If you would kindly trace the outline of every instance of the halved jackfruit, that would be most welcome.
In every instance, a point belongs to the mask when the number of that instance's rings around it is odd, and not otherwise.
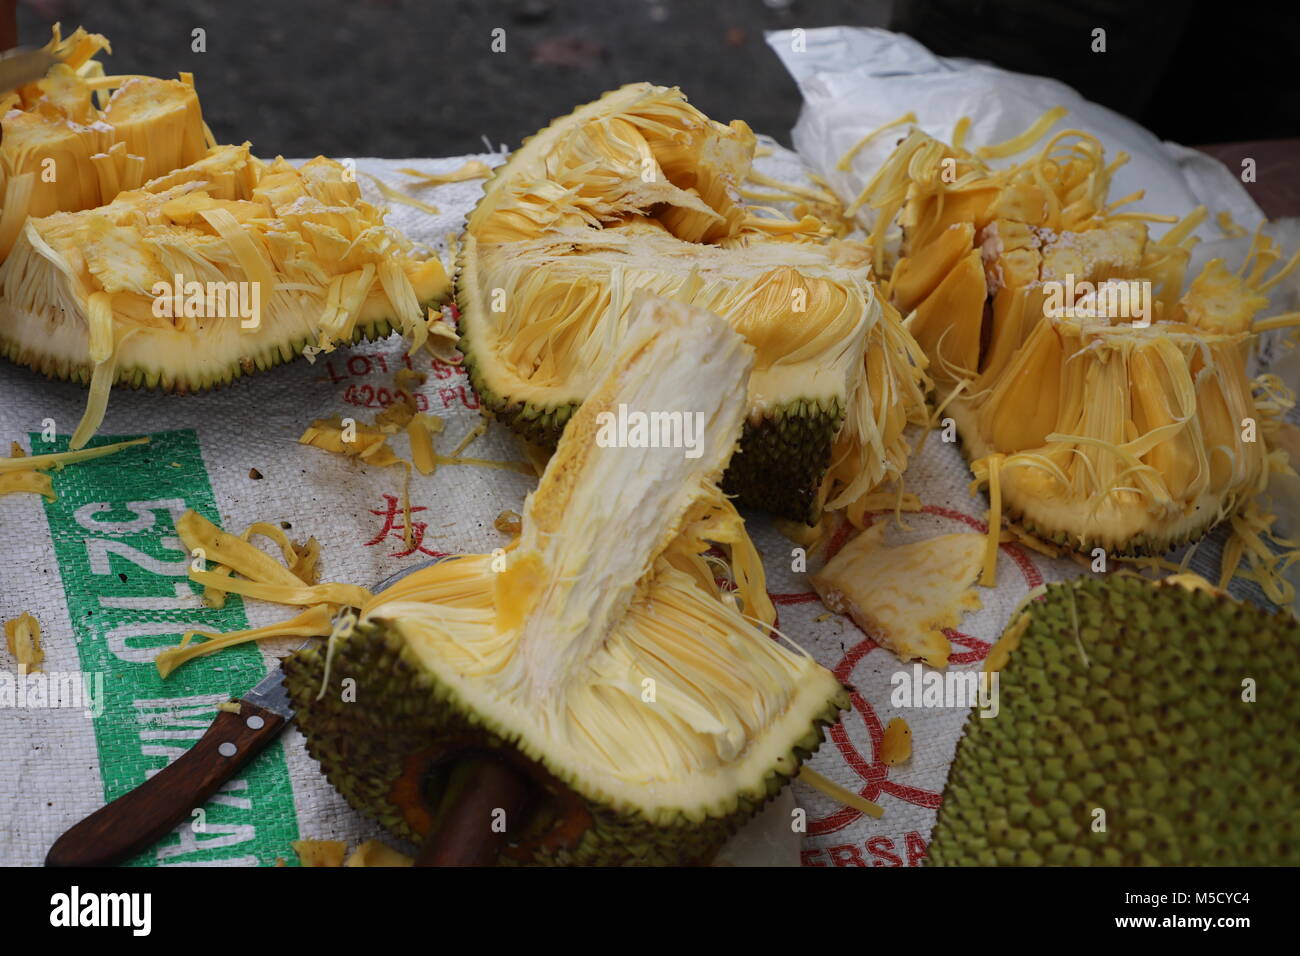
[[[414,573],[367,602],[353,631],[285,660],[286,681],[310,750],[348,801],[402,837],[419,840],[435,826],[433,810],[458,761],[481,751],[499,751],[533,778],[546,795],[524,821],[509,821],[511,838],[501,863],[602,864],[706,863],[730,833],[789,782],[848,698],[836,678],[807,655],[771,638],[774,609],[766,595],[762,565],[735,509],[716,484],[740,436],[753,349],[713,314],[661,299],[642,296],[611,359],[570,421],[536,491],[527,498],[519,541],[500,553],[455,558]],[[609,425],[622,413],[687,416],[704,424],[699,449],[615,442]],[[727,561],[707,553],[712,544],[728,549]],[[736,591],[720,588],[718,573],[732,577]]]
[[[0,261],[12,247],[26,218],[87,209],[111,202],[121,191],[137,189],[154,178],[202,159],[211,144],[191,76],[170,80],[141,76],[107,77],[96,55],[110,50],[106,37],[79,29],[65,40],[56,24],[47,50],[60,60],[44,78],[0,97],[4,140],[0,141],[0,193],[3,197],[3,214],[0,218]]]
[[[1300,770],[1300,700],[1291,690],[1300,676],[1300,624],[1285,610],[1270,613],[1235,601],[1190,574],[1155,583],[1129,574],[1048,585],[1042,599],[1028,602],[1006,630],[1013,648],[998,674],[998,715],[971,714],[954,758],[927,858],[933,865],[1295,865],[1300,862],[1300,828],[1295,811]]]
[[[1264,294],[1296,261],[1264,278],[1279,257],[1266,238],[1258,236],[1250,258],[1234,276],[1216,259],[1183,291],[1193,232],[1205,213],[1200,209],[1152,241],[1145,220],[1172,222],[1172,218],[1116,212],[1141,194],[1107,203],[1111,175],[1123,157],[1107,166],[1100,142],[1086,133],[1065,129],[1025,162],[995,170],[983,161],[1028,144],[969,152],[913,130],[863,194],[885,222],[897,218],[904,230],[903,255],[889,279],[890,295],[929,357],[939,403],[955,421],[977,478],[990,484],[995,526],[1002,511],[1038,537],[1086,551],[1099,546],[1112,553],[1158,553],[1199,536],[1264,490],[1270,469],[1286,467],[1267,445],[1272,411],[1259,404],[1245,368],[1254,317],[1268,303]]]
[[[756,138],[742,121],[722,126],[690,106],[679,90],[641,83],[613,91],[538,132],[497,171],[466,226],[457,281],[461,341],[471,381],[489,411],[536,445],[554,445],[565,424],[609,365],[628,319],[634,291],[645,290],[706,308],[727,320],[756,350],[744,434],[723,486],[743,502],[811,523],[824,506],[843,507],[903,471],[909,450],[902,433],[907,423],[924,421],[924,359],[891,307],[878,301],[870,281],[869,250],[861,243],[822,240],[829,229],[810,215],[797,222],[762,216],[740,204],[738,194],[754,155]]]
[[[5,205],[0,225],[0,354],[50,376],[90,383],[90,401],[70,447],[81,448],[100,424],[113,383],[186,392],[212,387],[290,359],[302,351],[404,330],[417,348],[426,338],[427,308],[443,299],[450,285],[438,258],[420,258],[400,231],[385,225],[382,211],[363,201],[354,176],[343,166],[320,156],[296,169],[282,159],[267,164],[250,155],[248,145],[209,147],[192,82],[104,76],[91,56],[108,42],[80,31],[65,42],[56,34],[52,47],[64,59],[45,80],[12,94],[15,109],[5,116],[0,158],[5,180]],[[90,93],[116,87],[102,111],[93,106]]]

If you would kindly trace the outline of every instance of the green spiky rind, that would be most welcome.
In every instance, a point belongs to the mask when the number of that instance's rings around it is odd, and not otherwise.
[[[305,348],[319,343],[316,336],[300,335],[292,339],[267,346],[259,346],[257,350],[240,358],[213,376],[194,381],[182,381],[167,375],[163,369],[136,366],[118,368],[113,387],[162,391],[175,394],[197,393],[229,385],[238,379],[285,364],[301,356]],[[39,354],[0,334],[0,355],[17,365],[28,368],[51,379],[89,385],[93,368],[92,363],[67,363]],[[395,319],[378,319],[357,326],[350,338],[337,340],[337,344],[358,344],[364,341],[379,341],[402,329]],[[423,311],[440,308],[444,298],[436,297],[420,305]]]
[[[1300,677],[1300,623],[1285,612],[1269,613],[1218,595],[1121,575],[1050,585],[1043,600],[1029,605],[1030,623],[999,677],[1000,713],[987,719],[972,711],[959,745],[927,856],[936,865],[1046,864],[1097,865],[1300,865],[1300,821],[1293,812],[1300,794],[1300,700],[1293,690]],[[1105,810],[1105,832],[1093,832],[1096,809]],[[1254,681],[1255,702],[1242,701],[1246,679]]]
[[[562,785],[572,782],[564,767],[548,765],[544,754],[531,754],[520,748],[519,735],[475,715],[453,688],[424,669],[396,630],[379,623],[359,625],[350,637],[336,640],[325,693],[317,699],[326,676],[326,647],[301,649],[284,660],[285,682],[310,754],[319,761],[322,772],[352,806],[399,837],[417,843],[422,840],[392,798],[393,785],[404,772],[407,757],[427,751],[437,740],[473,738],[479,747],[520,749],[524,756],[544,765]],[[574,847],[544,849],[525,862],[531,865],[683,865],[708,863],[730,835],[781,790],[823,741],[824,731],[850,703],[842,690],[816,717],[805,735],[755,789],[734,795],[727,806],[688,815],[667,813],[655,820],[584,798],[592,823]],[[345,700],[343,680],[355,681],[354,703]],[[506,853],[500,863],[520,863]]]
[[[722,479],[722,489],[745,506],[761,509],[782,517],[812,525],[820,519],[821,484],[832,459],[833,446],[844,420],[844,410],[839,402],[800,399],[774,409],[766,418],[746,420],[738,449]]]

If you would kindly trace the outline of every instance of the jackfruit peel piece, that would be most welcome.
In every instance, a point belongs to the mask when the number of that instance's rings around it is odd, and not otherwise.
[[[899,545],[885,544],[886,525],[877,522],[849,542],[811,580],[827,609],[848,614],[866,633],[903,661],[918,659],[934,667],[946,667],[952,649],[943,629],[958,627],[963,613],[983,606],[973,585],[980,572],[984,547],[982,535],[953,533]]]

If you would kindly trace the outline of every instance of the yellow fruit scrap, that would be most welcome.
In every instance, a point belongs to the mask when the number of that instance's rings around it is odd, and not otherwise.
[[[236,700],[230,700],[217,705],[217,711],[232,713],[237,715],[241,712],[242,706],[240,701]]]
[[[387,435],[380,428],[353,420],[345,421],[336,414],[328,418],[313,421],[299,438],[298,442],[359,460],[367,464],[385,467],[403,462],[387,444]]]
[[[334,613],[330,605],[318,604],[286,621],[267,626],[222,634],[195,630],[185,632],[180,644],[160,652],[155,659],[155,665],[161,678],[167,678],[178,668],[189,661],[216,653],[232,646],[265,639],[292,637],[324,637],[330,635]],[[200,643],[193,643],[195,636],[206,639]]]
[[[399,168],[397,171],[419,180],[421,185],[440,185],[483,178],[489,178],[492,174],[492,169],[480,160],[469,160],[452,172],[440,174],[429,173],[410,168]]]
[[[235,645],[269,638],[329,636],[336,613],[343,607],[359,607],[370,598],[370,591],[350,584],[315,584],[319,549],[313,539],[305,546],[291,544],[281,530],[265,523],[255,523],[240,537],[224,532],[198,513],[188,510],[176,523],[177,533],[187,550],[218,566],[216,570],[189,570],[189,578],[224,599],[225,593],[236,593],[250,598],[308,608],[289,620],[259,628],[221,634],[198,631],[187,632],[178,646],[161,651],[154,662],[164,679],[185,662]],[[280,563],[249,541],[254,534],[266,535],[279,544],[289,566]],[[193,643],[195,636],[205,638],[203,643]]]
[[[137,439],[105,445],[83,450],[28,456],[16,442],[12,443],[11,458],[0,458],[0,495],[24,492],[39,494],[52,501],[56,498],[50,476],[43,473],[50,470],[60,470],[67,465],[113,454],[132,446],[149,443],[147,436]]]
[[[998,672],[1005,668],[1011,654],[1019,648],[1021,640],[1032,619],[1028,611],[1022,611],[1018,614],[1012,616],[1012,622],[995,643],[987,654],[982,670],[986,673]]]
[[[343,867],[347,847],[345,842],[330,840],[298,840],[291,844],[303,867]]]
[[[910,728],[905,719],[901,717],[895,717],[890,720],[884,731],[880,752],[882,761],[888,765],[896,765],[908,761],[912,753],[912,737]]]
[[[30,613],[25,612],[18,617],[5,622],[4,629],[8,650],[17,662],[19,674],[25,674],[39,671],[44,658],[44,653],[41,643],[41,629],[39,623]]]
[[[958,627],[963,613],[983,606],[973,585],[979,576],[984,552],[984,537],[973,534],[950,534],[892,546],[885,543],[885,524],[874,524],[851,541],[811,579],[826,608],[837,613],[846,613],[871,637],[904,661],[917,659],[937,668],[946,667],[952,649],[943,629]]]
[[[433,216],[441,215],[441,210],[437,207],[409,196],[375,176],[370,174],[362,174],[373,183],[384,199],[414,208]]]
[[[411,448],[412,464],[421,475],[430,475],[436,470],[438,457],[433,450],[432,436],[441,433],[444,424],[442,420],[436,416],[418,415],[411,420],[407,427],[407,433]]]
[[[279,548],[286,564],[293,575],[304,583],[311,585],[317,583],[319,574],[318,564],[320,555],[320,544],[313,536],[305,542],[292,542],[281,528],[265,522],[254,522],[239,537],[250,543],[253,536],[262,536],[271,539]],[[203,592],[203,603],[209,607],[220,608],[224,606],[226,593],[209,585]],[[217,575],[228,575],[234,570],[218,563],[211,571]]]
[[[850,504],[844,510],[844,515],[854,527],[861,529],[866,528],[866,518],[868,514],[884,511],[894,511],[896,521],[901,524],[901,516],[903,512],[913,513],[921,511],[922,507],[919,497],[915,494],[903,492],[901,481],[895,493],[881,492],[866,494]]]
[[[884,814],[883,808],[813,770],[806,764],[800,768],[799,779],[828,798],[865,814],[874,819],[880,819]]]
[[[521,530],[521,517],[518,512],[508,509],[501,512],[494,521],[494,527],[499,531],[503,533],[517,536]]]
[[[451,365],[461,365],[465,358],[458,351],[459,337],[455,329],[447,322],[442,320],[441,313],[430,308],[428,314],[428,337],[426,341],[426,347],[433,356],[443,363]]]
[[[359,845],[344,863],[344,867],[409,867],[414,865],[413,859],[378,840],[368,840]]]
[[[295,587],[307,583],[287,567],[250,543],[252,528],[247,537],[238,537],[225,532],[195,511],[187,511],[176,521],[176,531],[190,553],[199,552],[198,557],[217,563],[249,579]]]

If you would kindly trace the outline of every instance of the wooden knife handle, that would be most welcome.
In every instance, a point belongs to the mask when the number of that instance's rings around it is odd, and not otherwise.
[[[438,821],[415,861],[415,866],[474,867],[495,865],[501,849],[508,839],[507,831],[493,827],[494,817],[499,811],[501,821],[514,826],[533,796],[534,786],[530,780],[503,759],[488,754],[466,759],[459,768],[439,808]]]
[[[112,866],[151,846],[177,826],[279,734],[286,720],[273,712],[242,701],[239,714],[222,710],[207,731],[188,751],[145,782],[74,825],[55,842],[46,856],[46,866]]]

